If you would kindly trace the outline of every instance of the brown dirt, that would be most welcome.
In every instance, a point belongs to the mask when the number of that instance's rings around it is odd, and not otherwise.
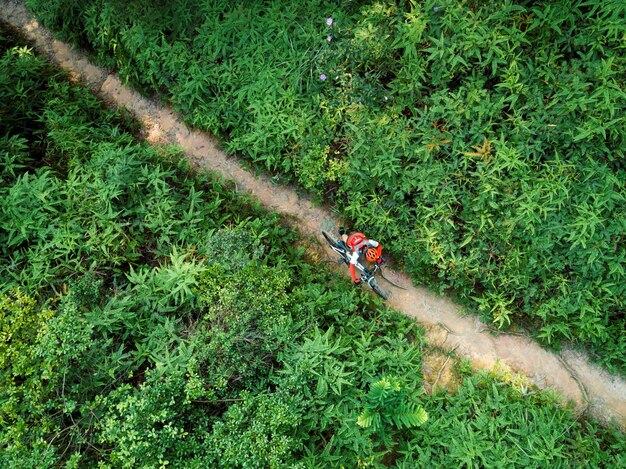
[[[444,349],[453,350],[461,357],[469,359],[475,368],[491,369],[495,366],[526,375],[531,383],[543,389],[551,388],[566,399],[573,401],[579,412],[587,409],[595,416],[604,420],[614,419],[626,429],[626,380],[612,375],[592,364],[584,354],[569,349],[557,354],[545,350],[527,337],[504,334],[493,336],[477,318],[463,315],[459,307],[446,298],[434,295],[423,287],[414,287],[406,274],[388,269],[385,274],[396,283],[407,288],[402,290],[384,281],[380,282],[391,293],[390,306],[416,319],[426,327],[428,341]],[[172,110],[141,96],[121,83],[117,76],[91,64],[84,55],[52,37],[49,31],[39,25],[19,1],[0,0],[0,19],[23,32],[39,51],[70,72],[71,76],[87,85],[105,101],[119,107],[125,107],[144,125],[146,140],[155,144],[174,144],[183,149],[195,166],[217,172],[225,178],[235,181],[237,190],[254,195],[268,208],[282,213],[299,222],[298,228],[302,234],[315,237],[322,242],[320,230],[332,231],[340,224],[338,219],[324,208],[317,207],[290,187],[275,184],[266,176],[256,176],[241,168],[237,160],[221,151],[215,139],[206,133],[187,128]],[[452,359],[443,367],[446,358],[433,352],[426,357],[425,372],[429,378],[426,384],[432,386],[439,375],[437,386],[442,386],[454,379],[449,369]]]
[[[454,368],[458,361],[454,354],[447,350],[434,347],[430,347],[425,350],[423,357],[423,386],[425,391],[430,394],[441,392],[454,392],[462,382],[462,380],[455,371]]]

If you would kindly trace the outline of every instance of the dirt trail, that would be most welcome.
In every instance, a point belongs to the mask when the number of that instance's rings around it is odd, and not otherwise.
[[[446,298],[437,296],[423,288],[410,286],[411,282],[405,273],[388,270],[386,275],[401,285],[407,285],[406,289],[397,288],[383,281],[384,287],[391,293],[390,306],[420,321],[426,328],[429,342],[447,349],[454,349],[457,354],[470,360],[476,368],[491,368],[497,363],[515,372],[525,374],[532,383],[543,389],[551,388],[566,399],[574,402],[578,411],[588,410],[595,416],[603,420],[614,419],[626,430],[626,380],[611,375],[592,364],[582,353],[570,350],[557,354],[546,351],[529,338],[505,334],[491,335],[477,318],[463,315],[461,309]],[[319,240],[321,229],[332,231],[340,221],[328,211],[315,206],[297,194],[293,188],[275,184],[266,176],[256,176],[241,168],[239,162],[218,149],[216,140],[206,133],[188,129],[180,120],[174,111],[141,96],[121,83],[117,76],[91,64],[83,54],[73,50],[66,44],[57,40],[31,16],[20,1],[0,0],[0,20],[23,32],[39,52],[45,54],[55,63],[68,70],[73,77],[87,85],[104,100],[116,106],[125,107],[145,126],[146,140],[156,144],[175,144],[184,150],[194,165],[220,173],[225,178],[235,181],[238,190],[256,196],[266,207],[296,219],[303,234],[316,236]]]

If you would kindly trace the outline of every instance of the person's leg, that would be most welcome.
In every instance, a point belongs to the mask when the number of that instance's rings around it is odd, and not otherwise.
[[[347,241],[348,237],[345,233],[345,230],[343,226],[340,226],[338,230],[339,233],[341,238],[344,242],[344,243]]]

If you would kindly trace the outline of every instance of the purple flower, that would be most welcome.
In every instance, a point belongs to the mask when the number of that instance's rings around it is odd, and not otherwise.
[[[438,10],[439,12],[439,8],[438,6],[434,6],[433,9],[433,11],[437,12]]]
[[[320,76],[320,80],[325,81],[327,78],[326,74],[323,74],[323,72]]]
[[[333,22],[333,21],[332,17],[328,17],[330,18],[327,18],[326,23],[328,26],[332,26]]]
[[[327,41],[330,42],[332,41],[332,36],[328,35],[327,37]]]

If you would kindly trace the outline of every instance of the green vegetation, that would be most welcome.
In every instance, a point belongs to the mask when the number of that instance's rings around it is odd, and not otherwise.
[[[264,212],[250,200],[235,194],[209,174],[192,174],[176,150],[151,147],[133,140],[134,123],[105,108],[88,92],[73,85],[25,48],[11,47],[3,36],[0,60],[0,95],[5,103],[0,128],[0,467],[299,467],[462,466],[624,466],[625,436],[556,406],[552,397],[509,383],[505,377],[466,374],[457,394],[424,395],[421,386],[422,332],[412,321],[381,306],[380,300],[359,293],[304,255],[297,236],[274,214]]]
[[[191,124],[222,136],[227,150],[241,154],[277,176],[294,180],[317,195],[331,200],[353,225],[382,239],[415,279],[441,291],[453,292],[468,308],[500,328],[520,323],[531,327],[542,342],[557,346],[564,339],[583,344],[611,370],[626,371],[626,178],[624,161],[626,129],[625,53],[626,5],[622,0],[512,1],[354,1],[344,2],[255,0],[247,3],[195,0],[164,2],[93,0],[26,0],[27,4],[46,25],[94,54],[102,64],[116,68],[123,79],[173,105]]]

